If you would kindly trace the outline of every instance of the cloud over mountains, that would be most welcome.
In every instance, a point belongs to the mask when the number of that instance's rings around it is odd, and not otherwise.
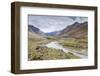
[[[55,31],[59,31],[70,25],[76,23],[74,22],[82,23],[88,21],[88,18],[87,17],[83,17],[71,16],[48,16],[44,15],[46,16],[42,15],[29,15],[28,18],[28,25],[33,25],[38,28],[42,31],[46,33]]]

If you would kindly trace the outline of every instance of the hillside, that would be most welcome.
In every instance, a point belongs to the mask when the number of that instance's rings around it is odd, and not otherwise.
[[[80,38],[87,37],[88,23],[87,22],[81,23],[76,22],[76,23],[73,24],[68,26],[64,29],[59,32],[59,36],[64,37],[69,37]]]
[[[28,31],[41,35],[45,35],[45,33],[43,32],[38,28],[33,25],[28,25]]]
[[[32,25],[28,25],[28,37],[30,38],[34,38],[45,39],[43,36],[44,34],[41,30]]]

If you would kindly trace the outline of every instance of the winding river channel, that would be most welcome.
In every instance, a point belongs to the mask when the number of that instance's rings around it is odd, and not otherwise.
[[[81,59],[86,58],[87,58],[87,54],[84,54],[74,50],[70,49],[70,51],[68,48],[64,48],[61,44],[60,45],[58,41],[53,41],[45,45],[46,47],[51,48],[60,49],[64,51],[66,53],[70,52],[71,53],[75,55],[80,57]]]

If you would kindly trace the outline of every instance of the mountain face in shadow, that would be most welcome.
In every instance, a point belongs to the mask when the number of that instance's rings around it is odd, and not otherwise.
[[[38,28],[33,25],[28,25],[28,30],[29,32],[33,32],[37,34],[44,35],[46,33],[43,32]]]
[[[45,33],[43,32],[38,28],[32,25],[28,25],[28,37],[31,38],[45,39],[44,37],[45,35]]]
[[[80,23],[76,22],[73,24],[68,26],[62,30],[60,31],[56,31],[48,33],[45,33],[43,32],[38,28],[32,25],[28,25],[28,31],[31,32],[32,32],[39,35],[46,36],[52,36],[65,37],[71,37],[78,38],[87,37],[88,26],[88,22]]]
[[[32,25],[28,25],[28,31],[38,33],[40,30]]]

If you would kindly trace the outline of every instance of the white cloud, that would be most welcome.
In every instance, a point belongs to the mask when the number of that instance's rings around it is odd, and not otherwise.
[[[48,32],[58,31],[63,29],[69,25],[74,24],[72,23],[77,22],[81,23],[89,20],[86,20],[89,18],[85,17],[78,17],[64,16],[49,16],[35,15],[30,15],[29,18],[29,25],[32,25],[38,28],[42,31],[47,33]]]

